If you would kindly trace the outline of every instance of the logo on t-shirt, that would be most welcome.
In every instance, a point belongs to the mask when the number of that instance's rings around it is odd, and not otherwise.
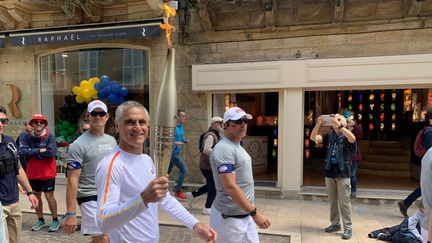
[[[110,151],[112,151],[114,148],[112,144],[99,144],[98,149],[99,152]]]
[[[219,170],[219,172],[226,172],[228,168],[227,167],[226,165],[223,165],[218,168]]]

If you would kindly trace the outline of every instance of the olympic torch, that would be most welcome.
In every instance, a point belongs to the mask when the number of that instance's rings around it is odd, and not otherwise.
[[[171,37],[171,31],[176,29],[169,22],[170,17],[175,16],[176,11],[167,4],[164,4],[163,9],[166,15],[166,22],[159,26],[166,31],[166,35],[168,47],[167,57],[157,103],[154,151],[154,160],[157,171],[157,175],[158,177],[166,175],[168,166],[171,158],[175,132],[175,117],[177,106],[177,94],[175,72],[175,50],[172,46]]]
[[[157,170],[158,177],[167,175],[167,170],[171,157],[174,140],[175,130],[175,117],[177,106],[177,95],[175,73],[175,49],[169,48],[168,50],[166,63],[158,99],[156,117],[154,159]]]

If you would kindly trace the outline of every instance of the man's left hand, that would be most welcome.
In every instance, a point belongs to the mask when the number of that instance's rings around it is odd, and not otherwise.
[[[217,234],[215,230],[205,224],[199,222],[193,226],[193,231],[198,234],[198,236],[206,242],[211,243],[216,242],[217,238]]]
[[[28,197],[29,201],[30,201],[32,206],[30,207],[33,209],[37,208],[39,203],[38,200],[34,194],[30,194]]]

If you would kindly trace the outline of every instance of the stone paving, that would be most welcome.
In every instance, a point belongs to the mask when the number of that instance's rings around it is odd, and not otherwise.
[[[376,240],[367,238],[367,234],[371,231],[383,227],[392,226],[401,222],[403,218],[395,205],[367,205],[353,202],[353,214],[352,218],[353,226],[353,237],[349,240],[341,240],[342,231],[330,234],[324,232],[323,229],[329,225],[329,207],[328,203],[324,201],[292,200],[286,200],[262,198],[256,198],[256,207],[269,218],[272,224],[270,228],[266,230],[258,230],[261,234],[261,242],[326,243],[345,242],[350,243],[377,242]],[[159,220],[161,226],[161,242],[202,242],[192,236],[191,232],[185,228],[173,227],[179,225],[162,211],[160,211]],[[74,237],[83,237],[78,235],[71,237],[72,241],[61,233],[56,233],[51,236],[48,232],[44,232],[43,236],[40,236],[40,242],[85,242],[85,238],[76,240]],[[201,197],[193,208],[188,208],[187,203],[182,204],[201,221],[208,224],[209,222],[209,216],[200,214],[205,201],[205,197]],[[59,214],[63,214],[66,210],[65,201],[65,185],[56,185],[56,196],[58,203],[58,208]],[[38,237],[32,237],[29,230],[30,226],[34,221],[34,214],[30,219],[30,223],[25,217],[23,231],[25,236],[33,238],[24,238],[23,242],[35,242]],[[21,195],[20,202],[23,211],[30,212],[35,212],[31,209],[26,195]],[[290,241],[286,238],[264,234],[289,235]],[[44,212],[49,213],[45,199],[44,200]],[[409,214],[414,213],[415,207],[409,209]],[[46,217],[48,223],[50,218]],[[63,238],[58,241],[57,238]],[[25,239],[32,239],[28,241]]]
[[[47,226],[38,231],[31,231],[31,226],[36,219],[36,215],[29,213],[23,213],[23,221],[22,242],[43,243],[52,243],[56,242],[69,243],[74,243],[89,242],[91,237],[82,235],[78,231],[74,234],[69,236],[64,233],[62,229],[56,232],[48,232],[48,228],[49,220],[47,216]],[[195,235],[188,229],[184,227],[176,226],[161,225],[160,228],[161,235],[160,236],[160,242],[168,243],[179,242],[194,242],[203,242],[199,237]],[[261,242],[266,243],[289,243],[289,237],[283,236],[261,235]]]

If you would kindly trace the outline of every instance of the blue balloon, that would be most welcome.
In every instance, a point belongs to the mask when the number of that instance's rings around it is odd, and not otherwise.
[[[120,95],[124,97],[128,95],[128,89],[125,87],[121,87],[120,94]]]
[[[94,84],[94,88],[97,90],[99,90],[100,84],[99,82]]]
[[[108,95],[107,96],[112,93],[112,89],[111,86],[106,86],[103,88],[104,92]]]
[[[105,94],[104,89],[101,89],[97,92],[98,98],[103,99],[107,97],[106,92]]]
[[[116,85],[117,86],[112,86],[112,93],[116,94],[117,95],[121,95],[121,87]]]
[[[109,83],[110,79],[108,75],[102,75],[101,77],[101,81],[108,81]]]
[[[111,83],[114,87],[114,85],[119,86],[120,86],[119,82],[117,81],[112,81]]]
[[[108,102],[113,104],[117,104],[117,96],[114,94],[110,94],[108,97]]]

